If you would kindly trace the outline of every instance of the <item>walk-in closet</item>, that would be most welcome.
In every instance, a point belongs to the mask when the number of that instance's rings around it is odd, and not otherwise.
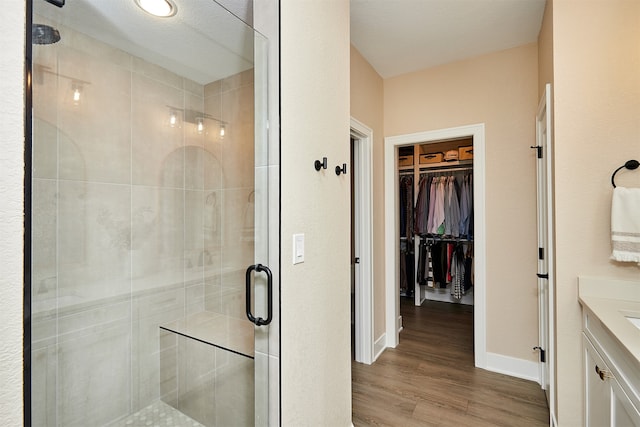
[[[398,216],[399,220],[399,264],[400,296],[412,299],[417,307],[427,300],[473,305],[474,261],[473,147],[473,137],[452,140],[416,144],[399,147],[397,168],[399,188]]]

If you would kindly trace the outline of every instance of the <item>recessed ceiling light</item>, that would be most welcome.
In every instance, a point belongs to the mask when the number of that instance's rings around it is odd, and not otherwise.
[[[142,9],[146,12],[152,15],[159,17],[169,17],[175,15],[177,11],[177,7],[172,1],[168,0],[135,0],[136,4]]]

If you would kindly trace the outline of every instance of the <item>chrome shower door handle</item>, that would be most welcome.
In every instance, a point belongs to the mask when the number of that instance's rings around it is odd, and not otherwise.
[[[246,303],[246,313],[249,320],[257,326],[264,326],[270,324],[272,320],[273,314],[272,291],[272,274],[269,268],[261,264],[255,264],[257,265],[252,265],[247,268],[245,277],[246,295],[245,299]],[[264,272],[267,276],[267,320],[260,317],[255,318],[251,311],[251,274],[253,270],[257,273]]]

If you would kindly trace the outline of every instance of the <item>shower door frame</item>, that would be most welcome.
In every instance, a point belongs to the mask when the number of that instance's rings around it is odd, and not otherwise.
[[[23,401],[24,407],[23,418],[25,427],[32,425],[32,389],[31,385],[32,375],[31,365],[32,361],[31,307],[32,303],[32,227],[33,143],[33,138],[32,51],[33,0],[26,0],[25,62],[24,67],[25,78],[24,95],[24,133],[25,137],[24,154],[24,232],[23,283],[24,308],[23,313]],[[274,216],[269,221],[269,252],[267,261],[275,267],[274,282],[274,326],[279,332],[279,294],[280,288],[279,284],[280,240],[279,231],[280,215],[279,211],[280,205],[279,184],[267,184],[271,193],[268,199],[269,216]],[[272,372],[277,371],[278,375],[267,380],[268,404],[268,421],[279,423],[280,416],[279,375],[279,356],[280,348],[279,337],[268,339],[272,344],[266,363],[266,369]],[[275,147],[268,145],[269,156],[268,171],[269,179],[279,180],[279,126],[271,126],[268,132],[268,138],[275,143]],[[269,95],[278,94],[278,90],[270,87],[273,82],[279,82],[279,76],[268,74]],[[280,122],[277,112],[267,108],[267,122]],[[42,0],[60,7],[64,6],[64,0],[58,1]],[[268,62],[278,57],[278,52],[268,54]],[[276,33],[279,29],[279,23],[275,23]],[[274,103],[279,106],[279,97]],[[279,63],[275,66],[279,74]],[[274,101],[269,101],[269,105],[273,106]],[[269,66],[270,74],[274,66]],[[277,0],[274,5],[278,9]],[[270,1],[269,7],[273,7]],[[251,26],[255,32],[255,27]]]
[[[23,287],[23,362],[23,418],[25,426],[32,426],[31,419],[32,414],[31,407],[31,308],[32,298],[31,287],[32,283],[31,276],[32,229],[31,219],[32,208],[31,204],[32,192],[32,166],[33,143],[32,120],[32,91],[31,87],[32,65],[32,36],[31,31],[33,19],[33,0],[26,0],[25,52],[24,71],[25,75],[24,102],[25,106],[24,113],[24,133],[25,137],[24,156],[24,225],[23,276],[24,280]]]

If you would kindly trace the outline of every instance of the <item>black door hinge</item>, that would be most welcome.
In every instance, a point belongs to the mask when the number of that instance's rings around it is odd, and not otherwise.
[[[538,248],[538,256],[539,260],[543,260],[544,258],[544,248]]]
[[[546,361],[546,354],[545,350],[538,346],[536,346],[532,348],[534,349],[532,350],[539,350],[539,354],[540,362],[545,363]]]

